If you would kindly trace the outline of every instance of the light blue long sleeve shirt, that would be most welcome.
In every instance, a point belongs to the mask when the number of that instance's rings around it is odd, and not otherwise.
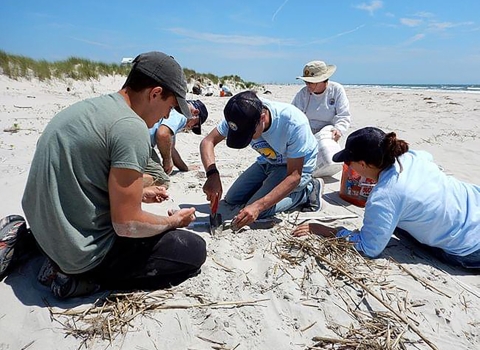
[[[352,231],[345,229],[338,232],[337,237],[346,237],[350,241],[355,243],[355,248],[370,257],[376,257],[382,252],[388,243],[396,227],[403,229],[420,242],[429,246],[440,248],[450,254],[460,256],[466,256],[480,249],[480,186],[462,182],[442,172],[433,161],[432,157],[429,153],[422,151],[410,151],[398,158],[403,168],[400,173],[400,166],[398,162],[389,168],[381,172],[377,184],[369,195],[366,205],[363,226],[360,231]]]

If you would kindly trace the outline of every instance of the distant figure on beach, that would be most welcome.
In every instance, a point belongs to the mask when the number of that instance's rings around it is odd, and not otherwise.
[[[325,127],[331,125],[332,138],[337,141],[345,134],[350,126],[351,118],[349,108],[349,102],[344,88],[341,84],[329,80],[336,70],[336,65],[328,65],[322,61],[312,61],[307,63],[304,67],[302,76],[297,77],[305,82],[306,86],[301,89],[295,96],[292,103],[306,114],[309,120],[312,132],[315,134]]]
[[[213,96],[214,92],[214,87],[213,89],[212,83],[208,83],[208,84],[205,90],[205,96]]]
[[[174,165],[181,171],[189,171],[189,168],[175,148],[175,137],[177,133],[186,130],[190,130],[197,135],[201,135],[201,126],[208,117],[208,112],[206,107],[202,101],[198,100],[187,100],[190,110],[193,117],[189,119],[183,115],[174,110],[170,114],[169,118],[162,118],[159,122],[155,123],[153,127],[149,129],[152,148],[152,155],[145,170],[144,179],[146,187],[152,185],[169,187],[170,181],[169,175],[172,173]],[[157,145],[162,161],[154,148]]]
[[[192,88],[192,93],[196,95],[201,95],[203,90],[203,87],[200,81],[198,79],[194,84]]]
[[[155,289],[177,284],[198,273],[206,258],[206,245],[204,240],[192,232],[175,229],[188,226],[195,218],[195,208],[185,208],[159,216],[143,210],[142,203],[157,203],[169,198],[163,186],[143,187],[143,175],[151,152],[148,127],[152,127],[161,117],[168,117],[172,108],[178,108],[187,118],[191,118],[189,107],[185,99],[187,88],[182,68],[172,57],[160,52],[147,52],[136,57],[125,83],[120,91],[76,103],[60,112],[51,119],[39,139],[36,148],[22,201],[23,209],[31,230],[26,230],[23,218],[12,216],[1,221],[0,242],[0,278],[6,273],[21,252],[18,248],[22,239],[33,238],[47,258],[38,275],[38,281],[49,287],[56,297],[65,298],[89,294],[100,289]]]
[[[231,224],[238,229],[253,222],[257,219],[271,217],[276,213],[297,209],[308,211],[317,211],[321,209],[322,182],[317,179],[313,179],[311,175],[316,163],[317,143],[310,129],[306,116],[291,104],[259,99],[253,91],[244,91],[233,96],[227,103],[224,109],[224,118],[202,141],[200,145],[201,158],[206,172],[207,179],[203,187],[208,201],[212,202],[216,196],[222,198],[223,190],[219,171],[216,166],[214,147],[225,138],[227,146],[234,149],[242,149],[249,145],[260,154],[256,162],[243,172],[232,185],[225,197],[225,202],[232,205],[240,205],[244,206]]]
[[[362,229],[352,231],[343,228],[336,233],[334,228],[315,223],[301,225],[292,233],[296,236],[302,236],[311,233],[327,237],[343,237],[352,242],[357,250],[372,258],[381,254],[396,230],[411,236],[449,264],[466,268],[480,268],[480,186],[462,182],[446,174],[434,163],[431,155],[427,152],[410,150],[406,142],[397,138],[394,132],[386,133],[375,127],[365,127],[354,132],[347,137],[345,149],[334,155],[333,160],[337,162],[344,162],[361,175],[378,181],[367,198]]]
[[[219,84],[220,92],[220,96],[223,97],[228,97],[233,96],[232,92],[231,91],[228,86],[227,86],[222,83]]]

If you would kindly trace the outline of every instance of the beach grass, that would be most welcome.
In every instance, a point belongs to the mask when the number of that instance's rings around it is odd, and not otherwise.
[[[109,64],[76,57],[71,57],[65,60],[52,62],[44,60],[35,60],[31,58],[19,55],[12,55],[0,50],[0,67],[4,75],[16,80],[20,78],[36,78],[42,81],[54,78],[71,78],[77,80],[87,80],[91,78],[97,78],[101,76],[105,76],[117,74],[123,75],[127,75],[130,67],[122,66],[118,64]]]
[[[127,76],[131,67],[130,65],[122,65],[114,63],[107,63],[76,57],[70,57],[65,60],[50,62],[44,59],[36,60],[25,56],[10,54],[4,51],[0,50],[0,68],[3,74],[12,79],[28,78],[26,79],[36,78],[42,81],[48,80],[56,78],[62,79],[69,78],[76,80],[82,80],[97,79],[101,76],[118,75],[123,75]],[[184,73],[188,80],[198,80],[206,84],[210,82],[214,84],[223,83],[228,83],[243,89],[250,89],[259,85],[257,83],[245,81],[237,75],[217,76],[211,73],[199,73],[192,69],[184,68]]]

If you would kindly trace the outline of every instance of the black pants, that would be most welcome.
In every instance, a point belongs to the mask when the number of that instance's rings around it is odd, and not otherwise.
[[[461,267],[467,269],[476,269],[480,270],[480,249],[468,255],[464,256],[455,255],[448,253],[442,249],[436,247],[432,247],[421,243],[413,237],[406,231],[397,227],[394,232],[397,237],[403,236],[411,239],[415,243],[423,248],[431,254],[441,260],[445,263],[454,266]]]
[[[199,273],[201,267],[206,259],[206,243],[201,237],[191,232],[181,229],[166,232],[157,236],[146,238],[131,238],[117,237],[113,246],[103,260],[101,264],[83,275],[100,284],[104,289],[154,289],[163,288],[178,284]]]

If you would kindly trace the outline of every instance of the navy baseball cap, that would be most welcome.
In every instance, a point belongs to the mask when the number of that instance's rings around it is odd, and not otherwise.
[[[208,111],[206,107],[202,101],[198,100],[188,100],[187,102],[191,104],[195,109],[199,110],[199,123],[198,123],[191,129],[193,133],[198,134],[196,135],[201,135],[201,125],[205,122],[208,117]]]
[[[383,150],[382,143],[385,137],[386,133],[380,129],[373,127],[365,127],[355,131],[349,135],[346,141],[345,148],[333,155],[332,160],[335,162],[343,162],[358,161],[362,160],[367,162],[372,159],[381,159],[382,155]]]
[[[245,91],[235,95],[229,99],[224,109],[224,115],[229,127],[226,143],[229,148],[242,149],[249,145],[252,139],[258,124],[259,123],[263,105],[261,101],[253,91]]]

